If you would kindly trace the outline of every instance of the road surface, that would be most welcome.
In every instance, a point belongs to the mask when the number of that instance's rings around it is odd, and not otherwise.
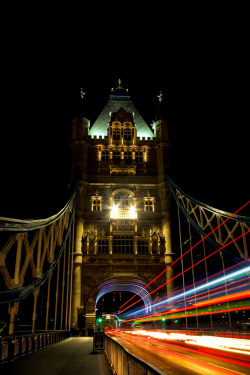
[[[237,353],[230,353],[212,349],[204,348],[175,341],[162,340],[138,335],[133,335],[119,331],[115,331],[108,334],[125,348],[125,349],[148,363],[150,363],[168,375],[235,375],[250,375],[250,356],[244,355]]]

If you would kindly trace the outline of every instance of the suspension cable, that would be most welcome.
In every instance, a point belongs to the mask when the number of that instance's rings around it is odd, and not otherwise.
[[[26,226],[24,226],[17,219],[16,225],[18,221],[20,226],[4,227],[6,228],[1,230],[12,231],[17,231],[15,232],[23,231],[39,229],[43,228],[48,225],[56,221],[55,217],[57,217],[57,220],[65,213],[67,208],[69,208],[72,204],[72,209],[66,233],[57,254],[53,260],[50,264],[47,270],[40,276],[27,285],[23,287],[19,287],[12,290],[0,292],[0,305],[3,304],[11,303],[20,301],[24,299],[37,289],[41,287],[47,280],[57,265],[60,258],[65,248],[69,235],[75,211],[77,195],[79,180],[77,180],[75,188],[73,193],[70,199],[64,208],[56,215],[47,219],[43,220],[43,224],[40,223],[37,227],[37,223],[31,225],[28,230]],[[24,220],[25,223],[29,222],[29,220]],[[33,221],[37,222],[37,220]]]

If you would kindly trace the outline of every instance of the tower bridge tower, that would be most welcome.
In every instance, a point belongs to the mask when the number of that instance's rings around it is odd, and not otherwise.
[[[149,126],[135,107],[127,90],[123,88],[120,79],[117,88],[111,90],[109,100],[92,126],[82,113],[73,119],[72,126],[71,155],[72,180],[77,168],[80,173],[80,177],[75,222],[75,238],[72,304],[72,328],[83,328],[81,324],[90,332],[95,322],[95,305],[100,295],[110,291],[131,291],[136,293],[143,288],[172,262],[170,196],[165,176],[166,171],[169,167],[169,151],[170,147],[166,120],[159,109],[154,126]],[[164,274],[147,288],[149,292],[166,281]],[[171,279],[172,272],[169,268],[166,278]],[[160,109],[163,103],[160,95]],[[81,323],[79,317],[84,317]]]

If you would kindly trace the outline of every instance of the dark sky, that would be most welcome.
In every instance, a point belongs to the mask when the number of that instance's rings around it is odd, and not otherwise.
[[[174,49],[146,49],[142,51],[116,48],[106,55],[97,53],[86,58],[83,53],[72,55],[70,65],[64,64],[58,60],[51,61],[47,56],[27,62],[27,57],[14,69],[6,69],[7,84],[1,88],[4,99],[2,103],[1,148],[1,209],[0,216],[13,216],[21,218],[46,217],[56,212],[66,203],[68,192],[68,179],[70,132],[74,98],[78,88],[83,87],[86,91],[86,114],[92,123],[99,114],[108,99],[110,88],[116,85],[118,77],[122,79],[125,88],[129,88],[132,99],[143,117],[149,123],[154,120],[158,104],[156,96],[161,89],[166,91],[168,106],[168,124],[171,131],[174,154],[172,176],[176,183],[191,196],[217,208],[231,211],[235,210],[249,199],[249,133],[248,96],[247,65],[246,52],[236,40],[232,45],[230,38],[225,42],[218,42],[214,45],[208,41],[204,44],[187,42]]]

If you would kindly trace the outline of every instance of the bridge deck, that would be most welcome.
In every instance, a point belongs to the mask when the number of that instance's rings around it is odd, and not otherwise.
[[[108,375],[113,374],[103,352],[97,352],[93,353],[93,339],[86,337],[80,337],[78,338],[71,338],[39,351],[17,360],[11,363],[0,366],[0,371],[1,375],[17,375],[42,375],[46,374],[55,375],[64,375],[68,374],[81,375],[87,374],[96,375]]]

